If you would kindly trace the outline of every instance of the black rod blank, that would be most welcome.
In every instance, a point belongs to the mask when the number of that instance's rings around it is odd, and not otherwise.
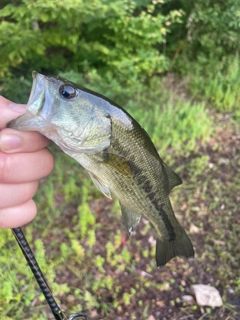
[[[72,315],[69,319],[66,318],[58,305],[55,300],[52,294],[43,274],[40,268],[30,247],[27,241],[21,228],[13,228],[12,231],[18,243],[27,262],[30,267],[35,278],[41,290],[44,295],[47,302],[56,320],[68,320],[75,319],[79,317],[83,317],[87,320],[89,320],[89,318],[84,314],[80,313]]]

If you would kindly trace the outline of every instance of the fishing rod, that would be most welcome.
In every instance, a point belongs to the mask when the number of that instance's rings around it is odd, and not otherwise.
[[[19,228],[13,228],[12,231],[30,268],[49,306],[56,320],[71,320],[79,318],[85,318],[86,320],[90,320],[86,314],[82,313],[78,313],[71,315],[68,319],[64,314],[62,310],[61,310],[53,296],[44,276],[40,268],[30,247],[27,241],[21,228],[17,227]]]

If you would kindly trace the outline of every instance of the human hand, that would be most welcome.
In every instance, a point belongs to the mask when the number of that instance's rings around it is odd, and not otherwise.
[[[46,147],[50,142],[47,138],[36,132],[19,131],[12,129],[6,127],[8,122],[16,118],[25,112],[26,106],[24,105],[15,104],[1,96],[0,97],[0,228],[12,228],[21,226],[34,219],[37,212],[37,208],[32,198],[36,192],[38,187],[38,180],[48,175],[53,168],[54,162],[53,157]]]

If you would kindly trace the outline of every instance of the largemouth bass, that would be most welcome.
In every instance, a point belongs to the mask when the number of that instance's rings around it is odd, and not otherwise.
[[[193,246],[187,235],[176,219],[169,198],[169,194],[172,188],[182,183],[180,178],[163,162],[150,138],[143,128],[123,109],[115,103],[100,95],[60,77],[46,76],[33,71],[33,85],[25,114],[9,123],[9,127],[20,130],[37,131],[54,141],[64,152],[73,158],[85,168],[98,189],[105,195],[110,198],[114,195],[119,199],[123,217],[123,221],[130,234],[137,226],[142,216],[146,217],[154,227],[157,233],[156,250],[156,262],[158,267],[163,266],[171,259],[176,256],[189,258],[194,256]]]

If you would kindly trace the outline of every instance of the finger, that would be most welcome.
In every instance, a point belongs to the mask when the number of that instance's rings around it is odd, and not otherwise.
[[[54,161],[52,154],[46,148],[32,153],[19,153],[9,154],[0,152],[0,183],[21,183],[35,181],[40,179],[48,175],[53,169]]]
[[[37,209],[36,205],[33,200],[29,200],[29,201],[23,204],[14,207],[2,209],[0,209],[0,228],[15,228],[24,225],[34,219],[37,213]]]
[[[16,118],[22,114],[25,113],[26,109],[26,105],[20,104],[16,104],[8,100],[1,96],[0,97],[0,130],[6,127],[7,123],[11,120]]]
[[[34,152],[40,150],[44,148],[50,144],[50,140],[49,140],[38,132],[17,131],[17,130],[6,128],[8,129],[3,129],[0,133],[0,151],[7,153],[30,152]]]
[[[33,197],[37,190],[38,186],[38,182],[34,180],[34,182],[19,184],[0,184],[0,209],[17,206],[28,201]]]

